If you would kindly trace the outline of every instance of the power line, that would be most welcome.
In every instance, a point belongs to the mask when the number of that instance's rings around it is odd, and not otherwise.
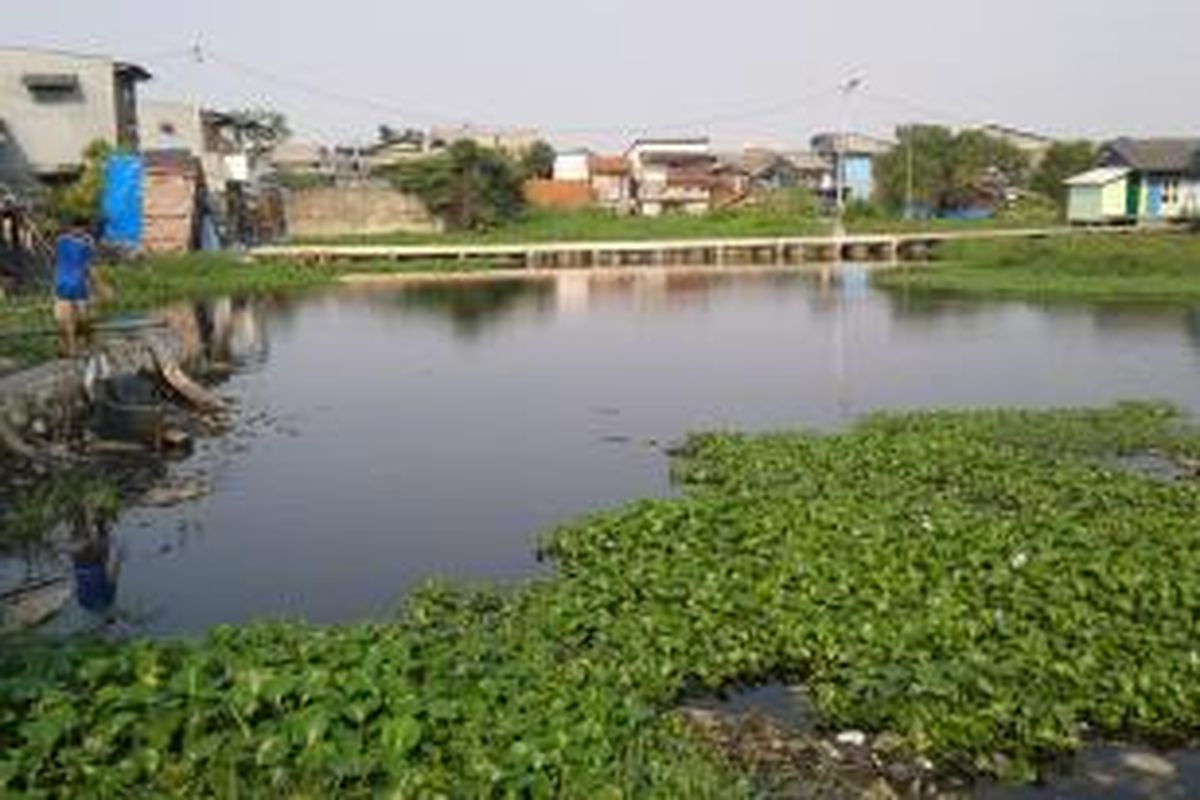
[[[194,57],[198,63],[215,63],[237,74],[250,77],[342,105],[410,119],[415,118],[430,122],[448,122],[454,120],[470,119],[472,115],[457,115],[403,106],[366,97],[333,90],[250,64],[197,44],[186,52]],[[704,127],[780,115],[801,106],[817,104],[833,99],[834,91],[822,89],[766,105],[675,121],[607,127],[595,126],[558,127],[546,129],[547,133],[572,136],[591,135],[616,135]]]
[[[863,95],[865,99],[894,107],[901,108],[910,113],[914,113],[920,116],[943,121],[962,126],[972,126],[985,124],[979,120],[968,117],[957,112],[935,109],[929,106],[891,95],[872,91]]]
[[[305,93],[347,106],[358,107],[401,117],[435,120],[446,119],[447,115],[411,108],[401,107],[371,99],[331,90],[303,81],[233,59],[206,47],[202,49],[197,45],[196,52],[200,60],[217,64],[237,73],[248,75],[264,81]]]
[[[956,113],[934,110],[908,100],[865,88],[864,79],[856,77],[848,83],[826,87],[776,102],[685,119],[653,123],[604,126],[565,126],[540,129],[546,134],[563,136],[637,136],[661,132],[713,127],[784,115],[801,107],[818,108],[849,93],[868,101],[900,108],[936,119],[955,120],[964,124],[977,124]],[[402,119],[416,119],[431,124],[471,120],[471,115],[458,115],[401,105],[377,99],[331,89],[233,58],[198,41],[191,46],[162,52],[155,57],[147,56],[145,60],[189,59],[198,64],[214,64],[236,75],[301,93],[349,108],[355,108]],[[515,127],[510,125],[481,126],[503,129]]]

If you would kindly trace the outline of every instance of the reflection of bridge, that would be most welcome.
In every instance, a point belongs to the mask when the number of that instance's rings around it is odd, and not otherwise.
[[[536,242],[501,244],[345,245],[304,245],[259,247],[250,252],[255,259],[299,261],[309,263],[436,261],[483,262],[541,268],[655,265],[796,264],[809,262],[921,260],[944,242],[963,239],[1040,238],[1080,232],[1070,228],[1029,229],[847,234],[843,236],[607,241]],[[1092,229],[1093,234],[1130,232],[1130,228]]]

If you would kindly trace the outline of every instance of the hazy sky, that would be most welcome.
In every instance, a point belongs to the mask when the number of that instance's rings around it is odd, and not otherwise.
[[[216,107],[266,103],[284,109],[305,139],[369,141],[379,123],[425,127],[435,122],[537,127],[559,145],[613,146],[636,134],[710,134],[721,144],[803,145],[813,130],[849,126],[880,133],[911,119],[959,124],[993,121],[1064,135],[1200,134],[1200,0],[857,0],[742,0],[732,4],[653,0],[333,1],[209,0],[185,3],[144,0],[5,0],[0,43],[105,52],[144,63],[157,75],[143,96],[199,101]],[[865,77],[865,87],[848,101],[838,97],[837,84],[852,74]],[[198,40],[209,55],[201,64],[183,52]]]

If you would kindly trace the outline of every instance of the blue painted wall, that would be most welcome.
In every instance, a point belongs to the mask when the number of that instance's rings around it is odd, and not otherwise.
[[[872,199],[874,191],[873,170],[872,157],[863,155],[844,155],[842,159],[842,175],[843,185],[847,192],[847,200],[852,201],[860,200],[867,201]]]

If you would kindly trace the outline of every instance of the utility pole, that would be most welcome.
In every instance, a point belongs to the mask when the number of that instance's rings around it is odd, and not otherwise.
[[[914,148],[913,137],[915,126],[910,124],[904,133],[906,142],[906,186],[905,219],[911,220],[913,216],[914,190]]]
[[[839,87],[839,91],[844,101],[842,127],[841,132],[835,134],[834,145],[836,207],[835,236],[840,237],[844,236],[844,225],[845,157],[844,152],[848,133],[846,129],[848,125],[850,96],[864,85],[864,80],[860,75],[844,81]]]

